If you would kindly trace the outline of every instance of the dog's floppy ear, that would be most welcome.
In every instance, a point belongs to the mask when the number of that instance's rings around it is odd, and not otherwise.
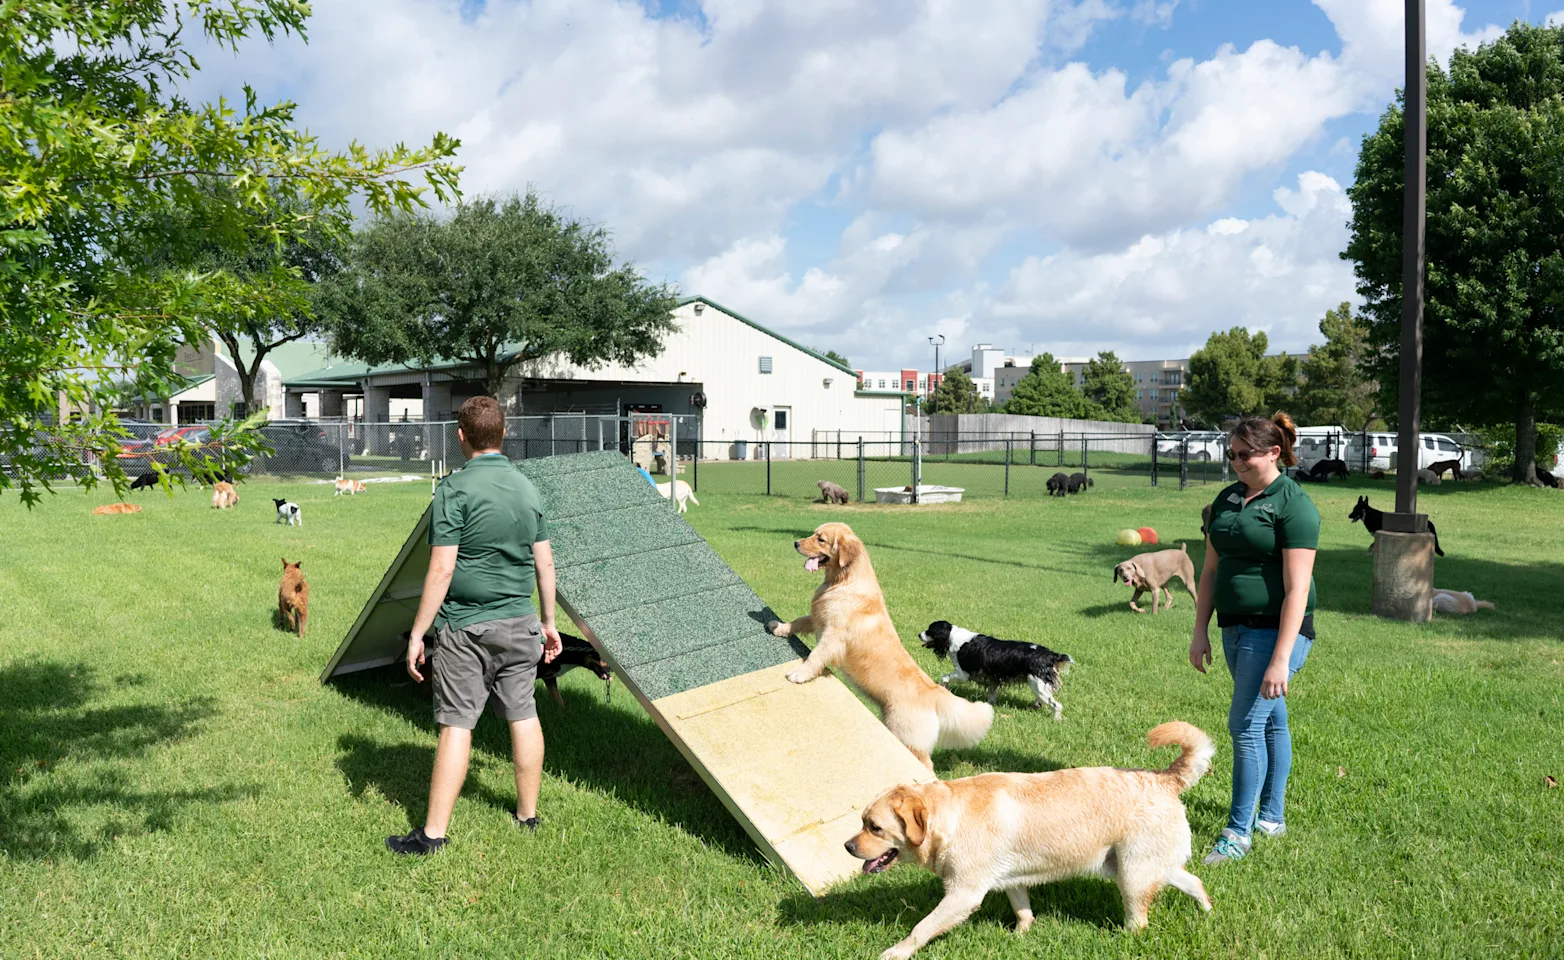
[[[834,544],[835,548],[835,561],[838,567],[846,568],[864,554],[864,546],[861,540],[848,529],[844,527],[843,532],[838,533]]]
[[[921,796],[904,788],[892,799],[891,808],[902,821],[904,834],[909,844],[915,847],[921,846],[926,836],[928,815],[927,808]]]
[[[1147,579],[1143,569],[1137,561],[1130,561],[1130,567],[1135,579],[1131,582],[1127,576],[1127,582],[1135,583],[1133,582],[1146,583]]]
[[[1122,573],[1122,564],[1114,566],[1113,578],[1113,582],[1116,583],[1121,579]]]

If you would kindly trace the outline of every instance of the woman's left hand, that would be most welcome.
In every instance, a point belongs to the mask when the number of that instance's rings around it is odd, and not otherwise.
[[[1260,690],[1262,697],[1266,699],[1274,699],[1285,696],[1288,691],[1289,672],[1286,664],[1280,664],[1272,663],[1264,673]]]

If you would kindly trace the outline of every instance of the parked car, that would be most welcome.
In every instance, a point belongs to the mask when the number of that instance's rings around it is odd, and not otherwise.
[[[1299,469],[1308,470],[1321,460],[1330,459],[1346,460],[1350,469],[1358,466],[1347,456],[1349,439],[1352,435],[1343,426],[1302,427],[1297,429],[1298,437],[1295,450]]]
[[[1225,434],[1218,431],[1191,431],[1187,432],[1163,432],[1156,435],[1157,450],[1159,457],[1179,458],[1184,445],[1188,444],[1188,456],[1190,460],[1207,461],[1220,459],[1224,455],[1225,445]]]
[[[1365,465],[1365,448],[1367,469],[1392,470],[1400,464],[1398,434],[1379,432],[1370,434],[1354,434],[1349,437],[1347,461],[1355,468]],[[1421,433],[1416,467],[1423,470],[1433,463],[1448,460],[1459,460],[1463,471],[1479,466],[1483,458],[1480,450],[1462,445],[1446,434]]]
[[[262,427],[260,433],[276,451],[264,460],[263,468],[274,473],[307,472],[311,473],[334,474],[347,469],[352,460],[345,450],[339,447],[339,440],[328,433],[320,423],[306,420],[276,420]]]

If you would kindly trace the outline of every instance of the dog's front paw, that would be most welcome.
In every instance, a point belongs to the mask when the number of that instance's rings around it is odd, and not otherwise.
[[[880,960],[906,960],[915,952],[913,948],[908,948],[899,944],[884,951],[880,956]]]
[[[1034,921],[1034,917],[1030,914],[1025,916],[1018,918],[1015,932],[1017,936],[1025,935],[1032,925]]]
[[[791,683],[800,684],[808,682],[815,677],[807,668],[800,667],[791,671],[786,675],[786,679]]]
[[[765,627],[766,631],[773,636],[782,637],[789,636],[788,625],[780,621],[774,620],[768,622]]]

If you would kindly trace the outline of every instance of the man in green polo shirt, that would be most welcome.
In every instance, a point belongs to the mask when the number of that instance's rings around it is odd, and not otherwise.
[[[554,623],[555,577],[548,528],[537,489],[500,452],[506,423],[496,399],[484,396],[466,400],[458,414],[458,435],[467,465],[441,482],[432,503],[429,533],[430,563],[405,659],[409,674],[422,683],[425,655],[423,638],[432,624],[439,627],[432,670],[438,742],[425,825],[405,835],[386,838],[386,847],[399,854],[423,855],[444,847],[450,816],[468,769],[472,731],[486,704],[492,701],[510,727],[518,798],[514,821],[534,831],[545,745],[532,694],[538,663],[553,661],[562,645]],[[535,581],[541,609],[531,603]]]

